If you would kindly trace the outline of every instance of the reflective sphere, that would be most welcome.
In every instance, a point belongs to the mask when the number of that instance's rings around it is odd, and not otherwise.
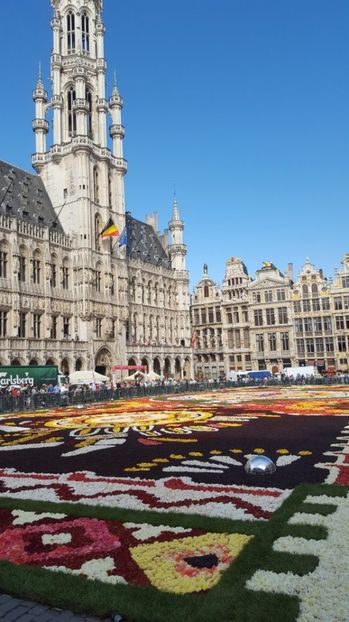
[[[245,466],[245,470],[247,474],[254,475],[270,475],[276,471],[276,466],[271,459],[266,456],[262,455],[253,455],[247,462]]]

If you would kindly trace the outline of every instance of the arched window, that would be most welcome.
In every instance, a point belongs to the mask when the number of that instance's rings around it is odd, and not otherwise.
[[[91,91],[87,87],[86,92],[86,101],[88,106],[87,127],[87,133],[89,137],[92,137],[92,95]]]
[[[101,229],[101,219],[98,213],[95,216],[95,248],[96,250],[100,250],[100,234],[99,236]]]
[[[76,99],[76,92],[74,88],[75,87],[70,87],[67,94],[68,104],[68,132],[70,136],[74,135],[76,132],[76,114],[73,108],[73,105]]]
[[[94,192],[94,201],[97,203],[99,203],[99,173],[98,168],[99,167],[95,166],[93,172]]]
[[[89,54],[90,48],[90,44],[89,23],[89,18],[86,12],[83,12],[81,17],[81,21],[82,43],[82,52],[86,54]]]
[[[311,286],[312,294],[313,296],[317,296],[318,294],[318,287],[316,283],[313,283]]]
[[[204,297],[209,297],[209,288],[206,284],[204,287]]]
[[[308,297],[309,293],[308,292],[308,286],[304,284],[302,287],[302,293],[304,297]]]
[[[111,175],[109,172],[108,177],[108,196],[109,208],[112,209],[112,182]]]
[[[67,48],[68,54],[71,54],[75,53],[75,14],[71,11],[69,11],[67,15]]]

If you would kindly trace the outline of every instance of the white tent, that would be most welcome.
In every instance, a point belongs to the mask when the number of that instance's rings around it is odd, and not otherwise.
[[[127,376],[124,378],[124,382],[129,383],[131,384],[136,382],[138,379],[142,381],[144,379],[145,375],[144,373],[140,371],[136,371],[134,374]]]
[[[79,371],[73,372],[69,375],[69,380],[71,384],[86,384],[106,382],[110,381],[109,377],[103,375],[96,372],[92,370],[83,370]]]
[[[150,371],[147,375],[146,373],[146,379],[152,381],[160,380],[161,378],[161,376],[155,372],[154,371]]]

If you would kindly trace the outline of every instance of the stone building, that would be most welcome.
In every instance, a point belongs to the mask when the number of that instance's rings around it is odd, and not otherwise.
[[[102,0],[51,0],[53,43],[51,58],[51,96],[47,92],[40,74],[33,95],[36,115],[33,124],[36,144],[32,162],[37,176],[0,161],[0,335],[1,345],[0,364],[57,364],[64,373],[79,369],[96,369],[107,374],[115,364],[143,364],[160,374],[190,377],[192,362],[190,316],[189,277],[186,267],[186,247],[183,241],[184,226],[175,200],[168,228],[162,235],[158,230],[156,214],[148,216],[144,223],[134,218],[125,208],[124,177],[128,168],[123,153],[124,129],[121,118],[123,101],[115,84],[110,97],[106,98],[103,11]],[[121,237],[104,237],[101,233],[111,222]],[[47,144],[49,110],[52,115],[52,145]]]
[[[287,367],[313,365],[321,372],[328,371],[348,372],[349,334],[349,254],[345,254],[341,269],[336,271],[334,279],[327,280],[321,269],[316,269],[307,258],[296,280],[293,280],[293,267],[290,263],[284,275],[272,262],[264,262],[262,268],[257,271],[255,279],[249,276],[246,266],[240,259],[233,257],[226,263],[226,271],[222,288],[209,279],[206,265],[204,277],[199,282],[192,297],[192,314],[193,334],[197,335],[194,345],[194,368],[196,375],[216,378],[230,370],[243,371],[267,369],[276,374]],[[215,349],[216,340],[208,340],[205,335],[222,335],[221,343]],[[209,362],[220,360],[219,368]]]

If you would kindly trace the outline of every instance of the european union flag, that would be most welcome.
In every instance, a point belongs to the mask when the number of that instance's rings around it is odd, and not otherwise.
[[[125,227],[122,232],[118,240],[118,244],[120,248],[122,246],[125,245],[126,247],[128,240],[128,236],[127,227]]]

